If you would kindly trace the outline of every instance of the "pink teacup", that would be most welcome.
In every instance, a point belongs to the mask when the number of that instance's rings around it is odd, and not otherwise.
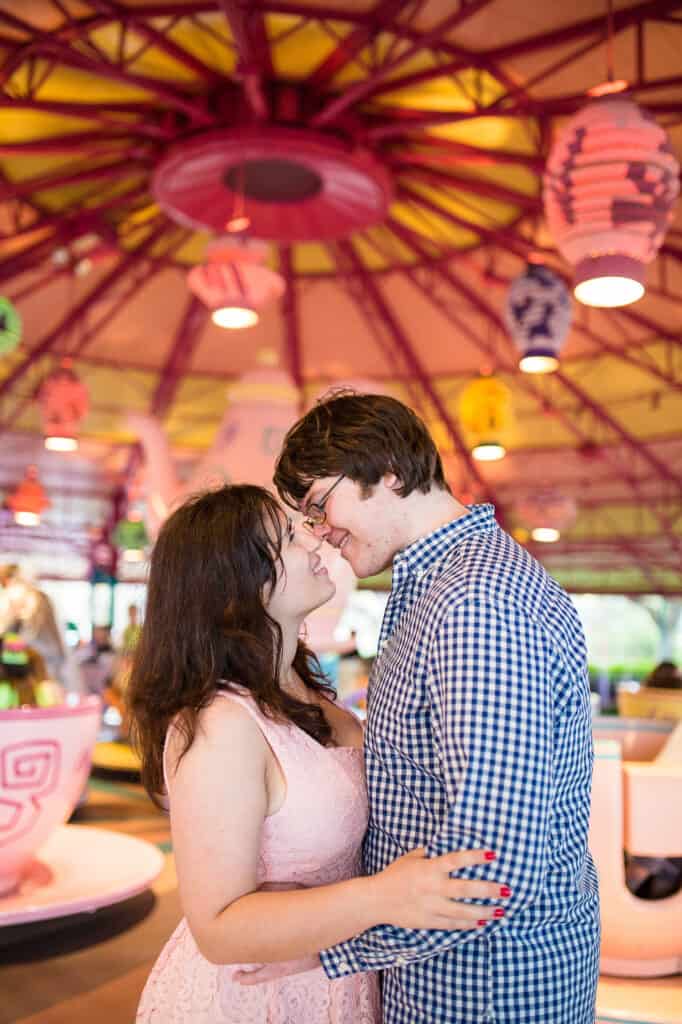
[[[0,711],[0,897],[17,887],[25,868],[53,830],[69,818],[85,785],[90,771],[91,757],[100,722],[101,703],[98,697],[76,698],[66,703],[46,708],[30,707]]]

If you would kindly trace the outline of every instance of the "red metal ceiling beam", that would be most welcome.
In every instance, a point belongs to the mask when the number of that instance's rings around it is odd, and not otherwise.
[[[184,375],[189,370],[190,364],[208,318],[208,310],[196,296],[190,296],[160,375],[150,406],[150,415],[162,419],[169,409]]]
[[[170,107],[183,113],[198,125],[213,125],[213,119],[201,102],[184,95],[161,80],[135,73],[111,63],[94,59],[74,50],[60,40],[54,38],[35,45],[39,56],[51,55],[64,64],[90,72],[94,75],[129,85],[134,85],[163,101]]]
[[[581,401],[582,406],[589,409],[594,416],[603,423],[608,424],[626,446],[644,458],[656,472],[657,476],[680,487],[679,480],[663,463],[632,437],[579,388],[560,373],[552,375],[568,385],[566,389]],[[505,326],[499,315],[487,302],[465,285],[446,266],[436,265],[432,270],[459,292],[498,329],[501,338],[511,347]],[[555,412],[564,425],[583,442],[590,440],[568,415],[555,407]],[[671,519],[652,510],[654,515],[676,550],[682,551],[682,547],[672,533]],[[389,220],[391,227],[404,241],[419,253],[421,244],[409,236],[414,234]],[[542,404],[546,398],[520,373],[515,385],[531,394]],[[639,500],[643,500],[637,481],[630,472],[621,471]],[[437,300],[432,291],[422,290],[424,295],[432,301],[444,314],[452,319],[452,313]],[[478,336],[467,326],[465,333],[476,345]],[[487,357],[491,354],[489,345],[483,345],[478,341],[479,346],[485,351]]]
[[[514,57],[561,45],[603,30],[606,18],[605,13],[600,13],[598,16],[580,21],[546,32],[520,39],[514,42],[486,51],[486,56],[496,60],[504,60]],[[646,0],[646,2],[612,11],[612,32],[617,33],[630,26],[651,18],[655,18],[681,7],[680,0]]]
[[[626,446],[654,469],[662,479],[671,484],[675,493],[682,494],[682,481],[670,468],[650,452],[647,447],[634,438],[625,428],[612,417],[586,392],[571,379],[565,376],[561,370],[557,370],[553,375],[554,379],[561,382],[564,388],[580,401],[581,405],[589,410],[596,418],[609,427],[611,431],[619,437]]]
[[[132,27],[135,33],[146,39],[155,47],[163,51],[180,64],[201,77],[211,85],[216,84],[221,81],[221,77],[211,68],[198,58],[175,42],[167,35],[139,17],[136,11],[129,8],[124,8],[118,3],[114,3],[109,0],[88,0],[88,5],[111,20],[121,21],[125,24]]]
[[[533,212],[539,212],[542,208],[542,202],[540,197],[521,192],[484,179],[468,177],[449,170],[443,171],[431,167],[416,165],[409,155],[389,155],[389,162],[396,174],[405,173],[410,175],[412,179],[420,180],[438,187],[449,187],[520,206]]]
[[[131,269],[145,256],[166,230],[165,224],[147,237],[140,245],[125,256],[88,294],[77,306],[67,312],[65,316],[32,348],[27,356],[13,368],[0,383],[0,400],[9,393],[14,386],[37,361],[52,350],[61,337],[66,336],[76,322],[82,317]]]
[[[435,214],[442,219],[467,230],[511,252],[525,262],[529,252],[535,248],[530,241],[510,233],[508,229],[499,227],[491,227],[471,222],[455,214],[450,210],[440,206],[427,196],[405,184],[399,184],[396,191],[398,195],[413,202]]]
[[[133,122],[117,119],[107,113],[141,114],[147,117],[156,115],[156,110],[151,104],[89,103],[71,101],[67,102],[40,100],[24,97],[11,97],[0,95],[0,108],[24,109],[48,113],[54,113],[75,118],[88,120],[114,128],[118,132],[125,131],[129,134],[141,134],[164,142],[175,138],[175,132],[171,129],[155,123],[138,121]]]
[[[587,337],[597,345],[598,351],[611,355],[653,376],[674,390],[682,390],[682,379],[673,373],[669,374],[665,372],[653,361],[647,361],[632,354],[630,347],[618,347],[596,332],[586,324],[574,319],[572,328]],[[513,282],[511,278],[496,275],[495,284],[500,284],[507,287]],[[586,357],[577,354],[570,362],[579,362]],[[625,310],[615,310],[610,313],[625,313]],[[644,345],[640,345],[636,348],[646,349]],[[501,319],[499,325],[502,330]],[[662,334],[660,328],[658,334]],[[568,361],[564,359],[564,364]]]
[[[424,49],[438,46],[440,40],[450,31],[489,4],[492,0],[470,0],[466,4],[462,3],[456,12],[443,19],[432,29],[420,36],[419,40],[406,49],[394,60],[381,66],[375,70],[364,80],[355,84],[333,99],[311,119],[311,124],[315,127],[323,127],[329,125],[342,113],[355,104],[360,102],[375,92],[389,75]],[[400,88],[395,79],[391,79],[391,87]]]
[[[299,309],[296,280],[293,267],[292,246],[280,246],[279,252],[280,260],[280,268],[285,281],[285,291],[281,301],[281,305],[285,329],[285,340],[289,361],[290,370],[299,395],[299,410],[302,414],[304,403],[304,384],[302,368]]]
[[[364,133],[365,137],[371,141],[376,142],[380,140],[404,135],[407,129],[424,129],[482,119],[524,118],[533,117],[543,119],[558,116],[566,116],[579,110],[586,105],[587,99],[584,95],[579,99],[564,103],[544,101],[530,101],[522,106],[500,108],[490,107],[461,112],[445,111],[408,111],[404,108],[383,108],[381,117],[386,119],[373,119]],[[682,101],[655,101],[647,104],[646,108],[650,114],[682,113]]]
[[[395,345],[447,430],[472,479],[476,481],[483,495],[491,495],[491,488],[482,476],[450,413],[429,378],[404,331],[389,306],[373,278],[366,270],[350,243],[342,242],[338,245],[348,260],[393,340]]]
[[[154,262],[141,273],[133,273],[126,287],[116,294],[115,300],[121,308],[147,285],[150,280],[165,268]],[[72,358],[80,358],[85,350],[111,319],[111,311],[107,308],[104,313],[80,335],[77,343],[67,354]],[[11,430],[25,409],[36,399],[44,378],[41,378],[34,387],[17,402],[11,414],[7,415],[0,423],[0,433],[6,430]],[[174,251],[187,241],[190,232],[183,231],[180,240],[175,242],[168,248],[167,252]],[[108,364],[112,369],[121,370],[121,363],[117,361]],[[151,372],[152,366],[139,367],[145,372]],[[83,317],[73,323],[71,330],[78,324]],[[96,365],[98,360],[91,360]],[[128,363],[125,368],[130,368]]]
[[[11,236],[14,240],[23,236],[30,238],[36,232],[51,227],[58,228],[47,239],[38,241],[35,246],[42,245],[44,240],[51,242],[53,247],[69,240],[87,229],[107,235],[108,227],[106,223],[97,224],[97,217],[105,211],[122,207],[128,202],[148,194],[148,187],[146,183],[142,187],[138,185],[124,193],[120,193],[104,202],[90,206],[75,206],[67,209],[62,213],[43,218],[32,225],[24,231]],[[12,279],[21,273],[36,266],[49,251],[46,247],[45,253],[37,252],[26,267],[19,261],[22,254],[28,253],[30,249],[25,249],[18,254],[0,263],[0,281],[8,278]],[[8,273],[3,274],[3,267],[7,267]]]
[[[82,132],[34,139],[18,142],[0,140],[0,156],[9,156],[27,154],[46,154],[66,152],[72,152],[82,155],[84,146],[91,146],[96,147],[100,144],[110,144],[118,140],[123,142],[129,139],[129,133],[121,131],[120,133],[102,133],[98,135],[94,133],[84,136]],[[93,156],[98,152],[93,147]]]
[[[184,312],[160,375],[149,409],[150,415],[160,420],[164,417],[171,405],[181,381],[188,369],[208,318],[208,310],[196,296],[190,295]],[[143,459],[143,451],[140,441],[135,441],[131,448],[122,479],[127,482],[133,477]]]
[[[10,280],[19,275],[34,268],[49,254],[54,246],[54,240],[53,235],[40,240],[24,249],[20,252],[0,261],[0,283]]]
[[[528,154],[487,148],[482,148],[443,138],[416,133],[414,140],[410,137],[409,127],[405,126],[405,138],[397,145],[392,145],[384,150],[389,157],[395,154],[404,157],[414,163],[435,164],[440,167],[451,165],[458,166],[469,164],[487,166],[496,166],[500,164],[511,164],[517,166],[524,166],[539,173],[545,172],[545,158]],[[414,148],[407,148],[406,144],[414,141]],[[425,148],[427,153],[421,153]]]
[[[243,82],[245,95],[254,116],[260,119],[267,119],[269,111],[264,88],[264,81],[273,75],[269,43],[265,29],[262,12],[257,4],[250,0],[217,0],[229,23],[238,55],[237,75]]]
[[[378,31],[385,30],[393,30],[392,20],[405,5],[404,0],[381,0],[368,12],[373,20],[357,27],[340,40],[337,47],[320,63],[308,77],[307,84],[314,89],[318,89],[325,85],[361,52],[367,46]]]
[[[123,175],[127,172],[144,174],[146,161],[129,156],[117,162],[94,167],[83,167],[75,171],[69,170],[52,175],[40,176],[10,183],[1,183],[0,188],[0,201],[15,198],[23,198],[34,193],[66,185],[78,184],[82,182],[104,179]]]
[[[606,14],[597,17],[568,25],[552,31],[529,37],[522,38],[510,44],[476,53],[467,53],[441,65],[438,69],[439,76],[452,75],[468,67],[480,66],[482,59],[494,65],[517,56],[563,45],[575,39],[582,39],[604,31]],[[614,12],[613,20],[614,32],[618,32],[649,17],[655,17],[660,11],[679,7],[679,0],[650,0],[648,2]],[[395,90],[415,85],[435,77],[435,69],[429,68],[377,86],[372,91],[372,95],[389,90]]]

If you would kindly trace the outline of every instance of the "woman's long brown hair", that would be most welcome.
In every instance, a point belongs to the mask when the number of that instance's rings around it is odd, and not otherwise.
[[[265,489],[248,485],[232,485],[195,496],[178,508],[163,525],[152,553],[145,620],[135,655],[127,695],[132,739],[142,761],[142,781],[154,800],[164,791],[163,748],[168,725],[175,719],[184,736],[183,757],[195,739],[198,713],[212,701],[218,689],[238,684],[249,690],[263,712],[274,719],[292,722],[324,746],[332,743],[331,729],[317,704],[300,702],[282,690],[278,681],[282,655],[282,635],[278,624],[269,616],[264,604],[264,591],[276,585],[285,520],[276,499]],[[326,683],[314,655],[299,642],[293,668],[310,690],[334,699],[334,690]]]

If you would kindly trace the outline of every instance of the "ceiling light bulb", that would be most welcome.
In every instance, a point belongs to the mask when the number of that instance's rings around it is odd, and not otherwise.
[[[522,357],[519,362],[519,367],[522,372],[530,374],[544,374],[554,372],[558,369],[559,361],[557,357],[553,355],[543,354],[527,354]]]
[[[487,462],[498,461],[504,457],[506,453],[506,449],[501,444],[494,442],[487,442],[475,446],[472,450],[472,456],[476,461]]]
[[[552,543],[558,541],[560,538],[560,531],[554,528],[546,527],[536,527],[531,531],[531,536],[534,541],[542,543]]]
[[[122,555],[123,561],[130,563],[138,563],[144,561],[144,550],[131,548],[123,550]]]
[[[614,308],[628,305],[638,300],[644,295],[645,289],[641,282],[633,278],[617,276],[603,276],[592,278],[582,281],[574,287],[574,292],[576,299],[585,305],[604,308]]]
[[[236,329],[240,329],[253,326],[258,323],[259,318],[257,312],[249,307],[234,306],[220,307],[212,312],[212,322],[221,328]]]
[[[44,448],[51,451],[64,452],[72,452],[78,450],[78,440],[72,436],[50,435],[45,437],[44,442]]]
[[[14,520],[17,525],[28,526],[36,526],[40,524],[40,515],[36,513],[28,511],[16,511],[14,514]]]

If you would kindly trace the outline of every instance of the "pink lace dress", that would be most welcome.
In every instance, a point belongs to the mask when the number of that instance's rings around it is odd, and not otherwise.
[[[239,702],[256,720],[279,761],[288,787],[283,807],[264,822],[258,869],[258,884],[287,881],[310,887],[330,884],[358,875],[361,869],[361,845],[367,822],[368,811],[362,750],[351,748],[324,748],[296,726],[272,722],[261,714],[252,698],[222,692],[222,696]],[[234,971],[245,965],[213,965],[199,951],[184,917],[161,953],[147,981],[138,1009],[137,1024],[380,1024],[381,1016],[377,975],[359,974],[329,982],[321,967],[254,986],[243,986],[233,980]]]

